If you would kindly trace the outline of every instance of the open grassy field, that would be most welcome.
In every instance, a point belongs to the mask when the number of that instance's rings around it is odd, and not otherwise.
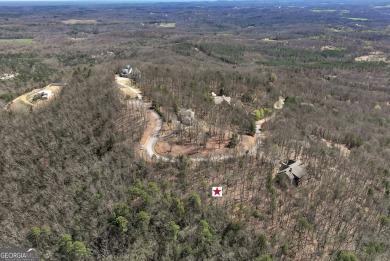
[[[348,18],[349,20],[360,21],[367,21],[370,19],[366,18],[356,18],[352,17],[354,18]]]
[[[310,11],[313,12],[318,13],[323,12],[335,12],[338,10],[332,9],[314,9]]]
[[[75,19],[70,19],[62,21],[63,23],[71,25],[78,24],[97,24],[97,21],[95,20],[91,20]]]
[[[387,54],[385,54],[381,52],[372,52],[368,55],[366,55],[355,58],[355,61],[359,61],[359,62],[363,61],[370,62],[382,62],[389,63],[390,61],[390,60],[387,60]]]
[[[174,28],[176,27],[176,23],[161,23],[157,26],[159,27],[164,28]]]
[[[34,43],[34,40],[31,38],[26,38],[22,39],[0,39],[0,44],[3,43],[8,43],[25,44],[30,44]]]

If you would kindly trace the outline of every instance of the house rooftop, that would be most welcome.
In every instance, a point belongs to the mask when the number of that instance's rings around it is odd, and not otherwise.
[[[225,101],[226,102],[230,105],[231,99],[231,97],[223,96],[214,96],[213,94],[214,94],[216,93],[212,93],[212,95],[212,96],[214,99],[214,103],[218,105],[219,104],[220,104]]]
[[[284,162],[280,168],[280,172],[278,174],[285,174],[291,179],[289,180],[300,179],[306,174],[306,172],[303,162],[299,160],[295,161],[293,160],[289,160],[285,165]]]

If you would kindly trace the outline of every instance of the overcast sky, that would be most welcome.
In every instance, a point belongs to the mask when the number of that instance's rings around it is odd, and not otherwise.
[[[80,0],[37,0],[0,0],[0,3],[11,3],[19,2],[20,5],[23,2],[35,2],[38,4],[43,2],[70,3],[95,3],[102,4],[125,3],[131,3],[138,2],[136,3],[147,2],[198,2],[202,1],[203,2],[218,1],[241,2],[249,1],[263,3],[265,2],[268,3],[272,2],[279,3],[306,2],[309,4],[325,4],[329,3],[336,4],[336,3],[341,4],[358,3],[375,4],[386,3],[390,0]]]

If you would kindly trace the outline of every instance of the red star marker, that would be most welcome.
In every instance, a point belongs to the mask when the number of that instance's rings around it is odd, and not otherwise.
[[[222,197],[222,187],[212,187],[212,196],[215,197]]]

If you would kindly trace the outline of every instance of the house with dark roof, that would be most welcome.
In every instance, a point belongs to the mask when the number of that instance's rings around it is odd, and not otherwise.
[[[121,69],[121,71],[120,76],[123,77],[124,77],[132,73],[133,69],[130,65],[126,65],[125,67]]]
[[[302,177],[306,175],[306,170],[305,166],[303,162],[299,160],[290,160],[286,163],[282,163],[278,173],[277,172],[276,178],[276,182],[283,186],[288,185],[293,185],[298,186],[300,182]]]

